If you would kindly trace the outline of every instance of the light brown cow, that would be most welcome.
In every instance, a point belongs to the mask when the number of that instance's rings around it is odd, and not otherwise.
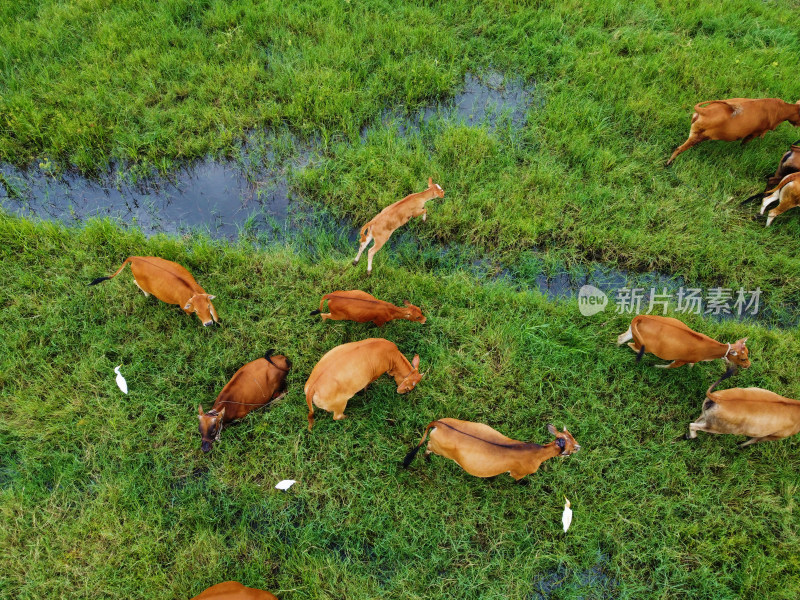
[[[800,433],[800,402],[760,388],[735,388],[713,392],[713,388],[721,382],[724,376],[708,388],[700,417],[694,422],[689,424],[689,439],[696,439],[698,431],[717,434],[745,435],[751,438],[739,445],[742,447],[759,442],[777,440]]]
[[[762,203],[760,214],[763,214],[767,206],[776,201],[780,201],[778,206],[769,211],[766,223],[767,228],[771,224],[775,217],[794,207],[800,206],[800,173],[793,173],[783,178],[777,187],[767,191]]]
[[[507,437],[487,425],[449,418],[435,420],[427,426],[419,444],[408,453],[403,463],[405,468],[409,465],[421,447],[430,430],[429,442],[426,451],[426,456],[432,452],[453,460],[470,474],[479,477],[490,477],[507,472],[516,480],[535,472],[545,460],[558,456],[567,456],[580,450],[580,446],[565,428],[561,433],[552,425],[547,425],[548,431],[557,438],[544,446],[538,444],[521,442]]]
[[[264,357],[248,363],[237,371],[219,394],[212,408],[208,413],[204,413],[201,405],[198,405],[199,431],[201,436],[201,448],[204,453],[210,451],[214,441],[219,441],[223,424],[243,418],[250,412],[284,396],[287,388],[286,378],[292,364],[284,355],[272,355],[273,350],[268,350]]]
[[[637,362],[646,350],[665,360],[673,360],[669,365],[655,365],[661,368],[676,368],[688,363],[692,367],[696,362],[722,359],[739,367],[748,368],[751,363],[748,357],[748,350],[745,345],[747,338],[741,339],[733,344],[721,343],[703,334],[694,331],[677,319],[654,315],[639,315],[634,317],[628,330],[619,336],[617,341],[618,345],[634,340],[627,345],[637,353]]]
[[[419,308],[413,305],[408,300],[404,301],[405,308],[396,306],[390,303],[379,300],[367,293],[359,290],[352,290],[348,291],[338,291],[327,294],[322,297],[318,310],[312,311],[311,315],[321,314],[322,319],[341,320],[350,320],[362,323],[370,321],[379,327],[394,319],[404,319],[424,323],[426,319]],[[322,313],[325,300],[328,301],[328,313]]]
[[[153,294],[158,299],[167,303],[179,305],[188,315],[195,311],[205,327],[220,321],[211,300],[216,296],[207,294],[186,269],[177,263],[157,257],[147,256],[148,257],[132,256],[126,259],[118,270],[109,277],[101,277],[92,281],[89,285],[94,285],[112,278],[119,274],[124,268],[126,264],[130,263],[134,278],[134,282],[145,295]]]
[[[207,589],[195,597],[191,600],[279,600],[276,596],[269,592],[244,586],[240,583],[233,581],[222,582]]]
[[[667,164],[671,164],[677,155],[706,140],[732,141],[742,139],[742,145],[756,137],[762,136],[768,131],[774,129],[784,121],[789,121],[792,125],[800,126],[800,102],[792,104],[776,98],[755,99],[739,98],[723,100],[705,101],[695,105],[688,140],[674,151]]]
[[[344,411],[348,401],[352,396],[385,373],[394,378],[397,385],[397,393],[403,394],[413,389],[424,376],[418,372],[419,356],[415,355],[411,363],[406,359],[393,342],[380,338],[370,338],[365,340],[341,345],[334,348],[324,355],[313,369],[305,385],[304,389],[309,410],[308,417],[310,431],[314,425],[314,405],[325,410],[332,411],[334,420],[345,419]]]
[[[357,255],[353,261],[353,265],[357,265],[362,253],[369,243],[374,239],[374,243],[368,252],[368,265],[367,270],[368,276],[372,271],[372,261],[375,254],[386,242],[395,230],[406,223],[412,218],[422,215],[423,221],[427,219],[427,212],[424,204],[435,197],[444,198],[445,191],[429,177],[427,190],[417,193],[411,194],[385,208],[377,215],[360,229],[360,246]]]

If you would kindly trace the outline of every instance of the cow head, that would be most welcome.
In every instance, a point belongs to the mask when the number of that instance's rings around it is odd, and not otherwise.
[[[547,428],[550,433],[556,437],[555,444],[561,451],[559,456],[568,456],[580,450],[581,447],[567,430],[564,427],[563,432],[559,432],[552,424],[548,424]]]
[[[739,340],[733,344],[730,345],[730,348],[725,357],[725,360],[731,363],[737,367],[748,368],[751,366],[751,362],[748,358],[748,350],[745,344],[748,338],[744,338]]]
[[[439,185],[434,183],[432,179],[429,176],[428,186],[429,184],[429,189],[433,189],[435,196],[440,198],[444,198],[445,194],[444,190]]]
[[[411,363],[413,369],[402,381],[397,388],[398,394],[403,394],[412,390],[419,383],[423,376],[418,370],[420,360],[419,355],[415,355]]]
[[[196,294],[190,298],[183,310],[197,313],[197,314],[204,326],[209,326],[219,322],[219,318],[211,301],[215,296],[204,293],[200,294]]]
[[[408,300],[404,300],[404,304],[407,309],[402,317],[407,320],[419,322],[424,324],[426,321],[426,317],[424,317],[422,313],[420,308],[411,304]]]
[[[208,413],[204,413],[201,405],[198,405],[199,430],[201,437],[201,449],[205,453],[210,451],[214,442],[219,441],[222,429],[225,407],[218,413],[213,409]]]

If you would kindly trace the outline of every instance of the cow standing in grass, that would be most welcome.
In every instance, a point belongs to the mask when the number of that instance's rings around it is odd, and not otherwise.
[[[706,140],[732,141],[741,139],[743,145],[755,137],[763,136],[767,131],[774,129],[785,120],[796,126],[800,126],[800,102],[792,104],[776,98],[755,99],[739,98],[723,100],[705,101],[695,105],[688,139],[674,151],[667,163],[668,166],[681,153]]]

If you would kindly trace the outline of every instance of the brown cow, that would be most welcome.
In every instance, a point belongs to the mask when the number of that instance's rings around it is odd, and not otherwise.
[[[771,224],[775,217],[794,207],[800,206],[800,173],[793,173],[783,178],[777,187],[767,191],[762,203],[760,214],[763,214],[767,206],[772,203],[779,200],[780,202],[778,206],[769,211],[766,223],[767,228]]]
[[[322,319],[341,320],[350,320],[362,323],[370,321],[379,327],[394,319],[404,319],[425,324],[426,320],[419,308],[413,305],[408,300],[404,301],[405,308],[399,307],[387,302],[379,300],[367,293],[359,290],[351,290],[349,291],[338,291],[327,294],[322,297],[318,310],[312,311],[311,315],[321,314]],[[328,313],[322,313],[324,302],[328,300]]]
[[[748,368],[751,363],[748,357],[748,350],[745,345],[747,338],[741,339],[733,344],[720,343],[705,335],[694,331],[677,319],[654,315],[639,315],[634,317],[628,330],[619,336],[617,341],[618,345],[634,340],[628,344],[637,354],[638,361],[646,350],[665,360],[673,360],[669,365],[655,365],[661,368],[676,368],[688,363],[691,366],[700,361],[709,361],[720,358],[739,367]]]
[[[800,402],[760,388],[735,388],[713,392],[713,388],[727,377],[723,377],[708,388],[700,417],[694,422],[689,424],[689,439],[697,438],[697,431],[718,434],[744,435],[752,438],[740,444],[741,447],[760,442],[777,440],[800,433]]]
[[[742,139],[742,145],[756,137],[763,136],[768,131],[774,129],[784,121],[789,121],[792,125],[800,126],[800,102],[792,104],[776,98],[755,99],[739,98],[723,100],[705,101],[695,105],[690,128],[690,134],[686,142],[677,148],[666,164],[671,164],[678,154],[701,142],[708,140],[732,141]]]
[[[269,592],[258,589],[247,587],[235,581],[229,581],[217,584],[207,589],[196,596],[191,600],[279,600],[276,596]]]
[[[422,216],[424,222],[428,216],[424,204],[435,197],[444,198],[445,191],[429,177],[427,189],[421,192],[408,195],[403,199],[392,204],[385,208],[377,215],[360,229],[360,246],[357,255],[353,261],[353,265],[357,265],[362,253],[371,240],[375,240],[368,252],[368,265],[367,270],[368,276],[372,271],[372,261],[375,254],[386,242],[395,230],[406,223],[413,217]]]
[[[223,424],[243,418],[250,412],[284,396],[287,388],[286,378],[292,364],[284,355],[272,355],[273,350],[269,350],[264,357],[248,363],[237,371],[219,394],[212,408],[208,413],[204,413],[201,405],[198,406],[199,430],[202,439],[201,448],[204,453],[210,451],[214,441],[219,441]]]
[[[146,297],[152,293],[158,299],[167,303],[179,305],[188,315],[195,311],[205,327],[220,321],[211,300],[216,296],[207,294],[186,269],[177,263],[157,257],[149,257],[131,256],[126,259],[118,270],[109,277],[101,277],[92,281],[89,285],[94,285],[112,278],[119,274],[124,268],[126,264],[130,263],[135,283]]]
[[[539,444],[520,442],[507,437],[487,425],[449,418],[435,420],[427,426],[419,444],[408,453],[403,463],[405,468],[409,465],[421,447],[430,429],[430,436],[425,455],[433,453],[452,459],[470,474],[479,477],[490,477],[507,472],[516,480],[535,472],[545,460],[558,456],[567,456],[580,450],[580,446],[565,428],[561,433],[552,425],[547,425],[548,431],[557,438],[545,446]]]
[[[403,394],[413,389],[424,376],[418,372],[419,356],[415,355],[411,363],[406,359],[394,343],[382,338],[371,338],[364,340],[345,344],[335,347],[323,356],[312,371],[305,385],[304,390],[309,410],[308,416],[309,430],[314,426],[314,405],[325,410],[332,411],[334,420],[345,419],[344,411],[348,400],[355,394],[385,373],[394,378],[397,385],[397,393]]]

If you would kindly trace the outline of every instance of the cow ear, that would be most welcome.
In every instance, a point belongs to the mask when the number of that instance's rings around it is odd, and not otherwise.
[[[552,424],[548,424],[547,427],[548,431],[553,435],[557,435],[558,432],[556,428]]]
[[[404,300],[403,302],[406,307],[407,305],[407,307],[411,305],[411,304],[408,300]]]
[[[433,182],[432,177],[429,177],[428,182],[429,187],[433,187]]]
[[[217,297],[214,295],[207,295],[207,298],[209,301],[214,299]]]
[[[225,411],[225,407],[224,406],[220,412],[219,412],[218,416],[218,420],[222,420],[224,416]]]
[[[198,413],[201,417],[204,413],[204,412],[201,405],[199,403],[198,406]]]
[[[187,311],[192,309],[192,300],[190,299],[184,307],[183,310],[187,310]]]
[[[411,364],[414,369],[418,369],[419,365],[420,359],[418,354],[416,354],[413,359]]]

